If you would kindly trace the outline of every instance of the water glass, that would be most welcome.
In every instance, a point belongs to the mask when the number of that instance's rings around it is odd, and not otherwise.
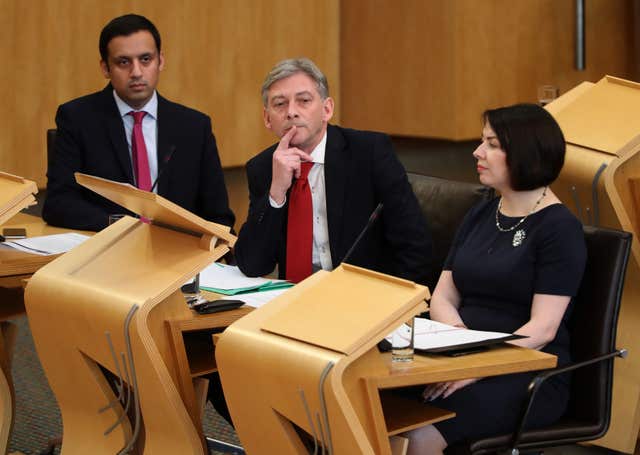
[[[404,363],[413,361],[414,353],[414,318],[412,318],[407,322],[405,323],[393,332],[391,343],[392,347],[391,354],[391,360],[395,363]]]
[[[551,85],[543,85],[538,87],[537,91],[538,101],[539,105],[544,107],[547,104],[553,101],[558,97],[559,93],[558,87]]]
[[[192,282],[185,284],[181,287],[181,291],[183,294],[189,306],[192,307],[201,303],[205,302],[206,300],[203,296],[200,291],[199,280],[199,273],[194,278]]]

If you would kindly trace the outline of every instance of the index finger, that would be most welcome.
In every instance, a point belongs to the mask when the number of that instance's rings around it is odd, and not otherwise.
[[[290,148],[289,150],[291,154],[296,155],[299,157],[301,162],[313,162],[313,160],[312,156],[301,150],[297,148]]]
[[[288,149],[289,147],[290,141],[296,131],[296,127],[295,125],[291,127],[281,139],[278,146],[278,149]]]

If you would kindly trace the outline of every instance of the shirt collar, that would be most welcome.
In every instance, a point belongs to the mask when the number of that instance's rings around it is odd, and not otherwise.
[[[158,106],[157,93],[154,89],[153,95],[147,103],[147,104],[137,111],[144,111],[150,116],[155,119],[157,119],[157,110]],[[113,90],[113,95],[121,117],[125,117],[130,112],[135,110],[119,97],[115,90]]]
[[[325,160],[325,156],[327,137],[327,132],[325,132],[322,139],[318,145],[314,149],[310,154],[312,158],[314,163],[324,164]]]

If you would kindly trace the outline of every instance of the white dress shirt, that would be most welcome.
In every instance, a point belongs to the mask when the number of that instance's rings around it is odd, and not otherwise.
[[[312,258],[312,264],[314,272],[321,269],[326,270],[332,270],[333,268],[330,249],[327,216],[326,201],[325,178],[324,165],[327,136],[326,131],[321,141],[310,154],[313,160],[314,165],[309,172],[308,179],[312,197],[313,215],[313,235]],[[282,204],[277,204],[269,195],[269,200],[272,207],[279,208],[283,207],[286,202],[286,198]]]
[[[142,130],[147,151],[150,175],[150,182],[155,182],[158,172],[157,143],[157,109],[158,107],[157,94],[155,90],[150,100],[138,111],[143,111],[147,114],[143,117],[142,124]],[[132,115],[127,115],[132,111],[136,111],[120,98],[114,90],[113,92],[114,98],[123,121],[130,159],[132,156],[132,135],[134,120]],[[154,190],[157,194],[157,186]],[[135,169],[132,174],[135,176]]]

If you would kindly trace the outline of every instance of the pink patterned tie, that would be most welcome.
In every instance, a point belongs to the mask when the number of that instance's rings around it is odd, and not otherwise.
[[[136,112],[132,111],[127,114],[133,115],[134,123],[131,142],[132,146],[132,155],[133,165],[137,187],[146,191],[150,191],[151,187],[151,181],[150,174],[147,151],[142,130],[142,119],[147,113],[143,111]]]

